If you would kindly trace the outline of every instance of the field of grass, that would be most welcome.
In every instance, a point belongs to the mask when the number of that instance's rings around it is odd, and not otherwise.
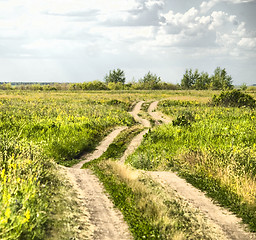
[[[239,215],[245,222],[249,224],[252,230],[256,231],[256,165],[256,116],[255,109],[245,108],[236,108],[214,107],[205,102],[177,100],[167,100],[159,102],[159,110],[170,116],[174,119],[173,123],[156,127],[146,136],[142,144],[134,154],[128,158],[128,162],[133,166],[139,169],[152,170],[165,170],[169,169],[176,171],[194,185],[206,192],[212,197]]]
[[[61,184],[58,177],[55,163],[59,163],[67,166],[74,162],[74,158],[85,152],[91,151],[110,129],[119,125],[132,125],[134,121],[127,111],[131,103],[128,96],[120,97],[116,95],[113,97],[96,94],[67,93],[13,92],[0,92],[0,239],[45,239],[45,235],[51,224],[50,220],[57,203],[55,196],[59,193]]]
[[[128,112],[137,101],[142,100],[149,101],[166,99],[161,101],[159,110],[177,120],[177,125],[155,126],[146,136],[141,146],[127,161],[136,168],[149,170],[162,169],[171,169],[177,171],[189,181],[205,191],[224,205],[229,207],[251,225],[251,230],[256,231],[256,180],[255,176],[256,162],[256,116],[255,111],[245,108],[232,108],[214,107],[207,104],[216,92],[210,91],[127,91],[69,92],[61,91],[57,92],[15,91],[0,91],[0,239],[44,239],[53,228],[56,215],[60,213],[63,206],[63,191],[65,191],[56,163],[67,166],[73,165],[83,153],[92,151],[102,138],[112,129],[117,126],[128,126],[129,128],[120,135],[100,159],[87,166],[94,169],[110,191],[116,188],[116,194],[120,190],[120,199],[130,196],[131,201],[123,202],[124,206],[134,204],[130,210],[131,214],[145,211],[146,207],[137,208],[141,199],[137,196],[151,200],[153,212],[156,203],[151,199],[153,190],[150,186],[150,181],[141,175],[130,181],[118,173],[121,171],[133,174],[129,169],[123,169],[116,163],[107,161],[107,159],[117,160],[125,150],[129,141],[142,129],[137,126]],[[142,225],[134,226],[134,230],[143,236],[153,230],[152,234],[177,237],[191,234],[195,225],[186,225],[181,232],[179,223],[173,221],[174,230],[163,230],[163,221],[155,222],[145,213]],[[133,180],[140,186],[138,191],[134,190]],[[168,202],[162,202],[163,210],[169,207]],[[198,238],[205,239],[206,233],[202,233]],[[184,222],[186,217],[182,216],[180,222]],[[177,212],[177,218],[183,215]],[[60,215],[58,221],[65,217]],[[144,104],[144,111],[148,105]],[[149,229],[146,234],[145,227]]]

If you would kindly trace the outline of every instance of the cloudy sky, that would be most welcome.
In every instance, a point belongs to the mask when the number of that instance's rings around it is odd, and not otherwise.
[[[158,75],[166,82],[179,83],[186,68],[198,69],[212,74],[216,67],[226,68],[227,72],[233,77],[234,84],[246,83],[248,85],[256,83],[256,0],[210,0],[206,1],[198,0],[59,0],[0,0],[0,81],[35,81],[80,82],[96,80],[102,80],[109,70],[119,68],[124,69],[127,81],[136,80],[142,77],[149,71]]]

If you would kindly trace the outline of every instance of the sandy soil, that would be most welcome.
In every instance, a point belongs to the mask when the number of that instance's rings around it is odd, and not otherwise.
[[[144,130],[136,136],[133,139],[130,143],[120,160],[120,161],[124,163],[127,157],[135,151],[141,143],[143,139],[143,137],[149,130],[149,128],[151,125],[149,121],[138,116],[139,113],[142,105],[145,102],[141,101],[136,104],[132,112],[130,112],[130,113],[138,123],[139,121],[143,126],[147,128],[147,129]]]
[[[107,196],[102,185],[97,178],[90,170],[86,169],[68,168],[67,171],[67,175],[70,181],[77,193],[82,211],[87,214],[87,221],[89,221],[90,227],[86,234],[90,236],[89,240],[90,239],[99,240],[124,240],[133,239],[129,231],[128,226],[124,220],[122,215],[120,211],[115,208],[111,200]],[[77,239],[88,239],[86,238],[79,238],[84,236],[85,232]]]
[[[234,240],[239,240],[256,239],[254,235],[245,231],[243,226],[240,224],[241,220],[235,216],[225,209],[218,206],[212,202],[212,200],[205,196],[205,194],[191,185],[187,183],[184,179],[182,179],[172,172],[148,172],[152,178],[159,182],[166,188],[170,188],[174,190],[191,205],[200,210],[204,215],[221,228],[221,229],[228,238]]]
[[[106,151],[109,146],[118,135],[120,132],[127,128],[128,127],[118,127],[118,128],[114,130],[103,140],[92,154],[87,154],[81,157],[82,161],[72,167],[75,168],[80,169],[83,165],[85,163],[93,160],[98,158]]]
[[[171,122],[172,120],[171,118],[158,111],[156,111],[158,103],[158,101],[154,101],[156,102],[152,102],[149,107],[148,110],[149,115],[155,120],[157,124],[163,123],[167,124]]]

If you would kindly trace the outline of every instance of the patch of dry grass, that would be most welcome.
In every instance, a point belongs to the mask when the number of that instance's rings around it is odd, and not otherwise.
[[[161,233],[164,237],[164,239],[174,239],[178,240],[185,239],[226,239],[219,230],[216,229],[214,225],[207,220],[205,218],[201,213],[194,209],[183,199],[177,195],[174,191],[166,190],[159,184],[152,180],[145,172],[133,169],[118,162],[109,161],[100,164],[104,166],[104,170],[111,174],[121,182],[125,183],[130,188],[131,188],[135,196],[136,206],[143,215],[145,217],[150,220],[153,225],[159,227]]]

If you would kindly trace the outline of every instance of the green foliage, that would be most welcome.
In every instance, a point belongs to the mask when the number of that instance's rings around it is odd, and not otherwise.
[[[215,95],[213,96],[212,103],[217,106],[234,107],[246,107],[255,108],[256,106],[256,101],[253,97],[248,94],[244,93],[239,90],[233,89],[235,90],[229,91],[223,91],[219,96]]]
[[[186,71],[181,81],[181,85],[182,89],[190,89],[194,88],[194,85],[197,80],[198,82],[199,77],[199,74],[197,68],[193,74],[192,69],[186,69]]]
[[[178,118],[172,121],[174,127],[175,126],[190,126],[193,121],[195,121],[194,114],[189,111],[185,111],[180,115],[176,117]]]
[[[75,90],[85,90],[83,91],[92,90],[108,90],[108,88],[105,83],[104,83],[100,81],[96,80],[91,82],[78,83],[72,84],[70,85],[70,89]]]
[[[19,141],[16,139],[7,135],[2,135],[0,141],[0,195],[0,237],[2,240],[13,239],[43,239],[44,237],[51,211],[53,212],[54,206],[54,191],[58,191],[58,180],[54,172],[54,166],[52,162],[42,157],[40,153],[41,149],[34,145],[29,144],[24,141]]]
[[[105,76],[105,81],[107,84],[112,82],[115,83],[119,83],[124,84],[125,82],[125,76],[124,71],[118,68],[117,70],[110,71],[108,75]]]
[[[148,72],[144,77],[139,80],[139,82],[142,86],[143,89],[158,89],[158,84],[162,81],[160,80],[162,79],[155,74],[150,73],[152,72]]]
[[[248,88],[246,84],[247,83],[243,83],[240,87],[241,90],[244,91]]]
[[[214,74],[211,78],[211,81],[210,85],[211,89],[216,90],[220,90],[231,89],[233,88],[232,81],[232,77],[229,75],[227,75],[226,68],[222,69],[219,67],[217,67],[214,72]]]
[[[217,67],[214,72],[214,73],[210,78],[208,73],[206,72],[199,73],[197,69],[196,69],[193,74],[192,69],[186,69],[186,71],[181,81],[181,88],[184,89],[190,89],[203,90],[207,89],[218,90],[232,89],[233,88],[231,75],[227,75],[227,74],[226,70],[219,67]]]
[[[4,84],[0,84],[0,89],[3,90],[12,90],[13,89],[11,85],[11,83],[2,83]]]

